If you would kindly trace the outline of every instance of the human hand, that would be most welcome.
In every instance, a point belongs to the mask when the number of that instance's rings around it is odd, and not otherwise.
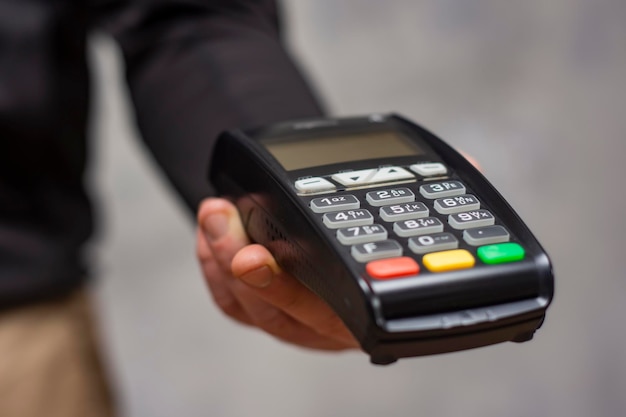
[[[281,340],[304,347],[325,350],[341,350],[360,347],[358,343],[329,306],[294,277],[282,271],[269,251],[261,245],[251,243],[247,237],[236,208],[227,199],[209,198],[202,202],[198,211],[197,256],[205,279],[215,302],[225,314],[241,323],[257,327]]]

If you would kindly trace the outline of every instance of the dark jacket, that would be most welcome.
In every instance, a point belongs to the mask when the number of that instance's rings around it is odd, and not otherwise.
[[[222,130],[238,126],[254,126],[281,120],[320,115],[320,107],[285,51],[280,38],[278,12],[273,0],[0,0],[0,308],[64,294],[80,285],[89,275],[85,262],[84,245],[93,231],[93,218],[84,178],[88,157],[87,129],[90,81],[86,56],[87,36],[94,29],[111,34],[117,41],[124,55],[128,85],[134,105],[136,121],[147,147],[193,213],[202,197],[212,194],[205,177],[214,137]]]

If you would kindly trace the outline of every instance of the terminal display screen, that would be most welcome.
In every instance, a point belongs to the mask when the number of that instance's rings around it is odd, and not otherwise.
[[[343,135],[319,136],[294,140],[285,139],[261,141],[266,148],[279,162],[287,171],[345,162],[383,158],[421,155],[423,151],[411,141],[400,133],[393,131],[382,131],[378,132],[356,133]]]

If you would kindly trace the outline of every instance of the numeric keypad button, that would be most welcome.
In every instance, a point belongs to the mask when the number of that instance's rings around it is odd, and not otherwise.
[[[471,210],[478,210],[480,207],[480,201],[473,195],[466,194],[458,196],[436,199],[433,206],[437,212],[441,214],[449,214],[458,213]]]
[[[495,217],[487,210],[482,209],[480,210],[471,211],[460,213],[452,214],[448,216],[448,222],[453,229],[462,230],[477,227],[489,226],[495,224]]]
[[[393,228],[394,232],[399,236],[406,237],[442,232],[444,227],[443,223],[438,218],[432,217],[428,217],[424,218],[405,220],[394,223]]]
[[[396,240],[384,240],[382,241],[365,243],[352,246],[351,251],[353,258],[359,262],[368,262],[374,260],[387,258],[398,257],[402,255],[402,247]]]
[[[455,249],[457,249],[459,245],[458,240],[452,233],[444,233],[428,234],[416,237],[413,237],[408,240],[408,247],[415,253],[420,254],[424,254],[432,252]]]
[[[387,230],[382,226],[378,224],[371,224],[373,225],[357,226],[342,228],[337,230],[337,240],[344,245],[353,245],[355,244],[386,240],[388,236]]]
[[[323,222],[328,228],[332,229],[373,224],[374,218],[370,212],[364,209],[357,209],[353,210],[344,210],[336,212],[325,213],[323,217]]]
[[[510,238],[510,234],[503,226],[497,225],[493,225],[491,226],[481,227],[464,230],[463,235],[463,239],[470,245],[476,246],[499,243],[508,242]]]
[[[384,206],[379,209],[379,214],[382,219],[389,222],[419,218],[427,217],[429,214],[429,210],[424,203],[418,202],[414,202],[398,205]]]
[[[420,194],[425,198],[432,199],[448,197],[465,194],[467,188],[459,181],[452,180],[448,181],[442,181],[434,182],[422,185],[419,189]]]
[[[393,188],[395,189],[390,189],[368,192],[366,195],[366,199],[369,204],[373,206],[379,206],[412,202],[415,200],[415,195],[409,188]]]
[[[353,195],[334,195],[312,199],[310,203],[311,210],[316,213],[324,213],[334,211],[360,208],[360,201]]]

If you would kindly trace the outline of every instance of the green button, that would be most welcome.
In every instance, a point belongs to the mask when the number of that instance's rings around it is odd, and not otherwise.
[[[477,253],[478,256],[481,261],[487,264],[497,264],[518,261],[524,259],[525,251],[522,246],[516,243],[501,243],[497,244],[489,245],[478,248]]]

